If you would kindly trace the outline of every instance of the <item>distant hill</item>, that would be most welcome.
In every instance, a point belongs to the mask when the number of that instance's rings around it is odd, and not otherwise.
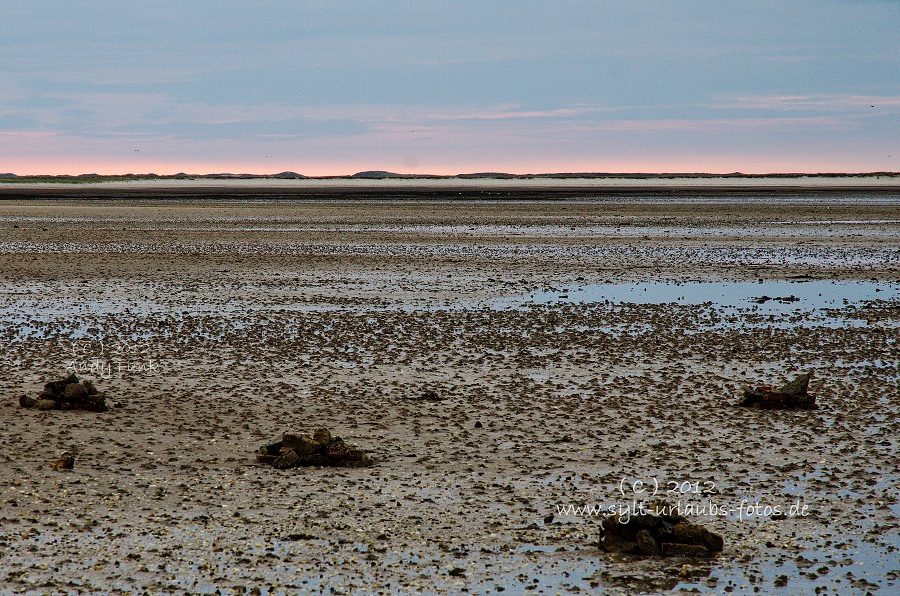
[[[505,173],[484,172],[480,173],[460,174],[455,177],[465,179],[481,179],[485,178],[496,179],[512,179],[521,178],[525,176],[515,174]]]
[[[636,172],[627,173],[597,172],[568,172],[515,174],[500,172],[480,172],[451,175],[409,174],[375,170],[359,172],[351,175],[306,176],[292,171],[286,171],[275,174],[222,173],[191,174],[183,172],[169,175],[141,174],[100,175],[95,173],[72,175],[17,175],[13,173],[0,173],[0,183],[7,184],[32,183],[82,183],[121,182],[144,180],[255,180],[277,179],[286,180],[348,180],[352,179],[367,180],[424,180],[428,179],[461,180],[557,180],[564,179],[609,180],[642,180],[701,179],[726,181],[740,179],[748,180],[759,179],[780,179],[784,180],[825,178],[846,179],[880,177],[895,179],[900,177],[900,172],[834,173],[782,173],[752,174],[737,172],[723,174],[694,172],[690,173],[658,173]]]
[[[350,178],[376,179],[387,178],[403,178],[410,177],[407,175],[384,171],[363,171],[351,175]]]

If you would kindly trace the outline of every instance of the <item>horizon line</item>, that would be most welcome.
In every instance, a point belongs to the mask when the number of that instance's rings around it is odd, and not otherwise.
[[[306,175],[291,171],[272,173],[233,173],[227,172],[205,173],[188,173],[183,171],[172,174],[140,173],[104,174],[91,173],[71,174],[26,174],[20,175],[10,172],[0,173],[0,182],[10,183],[18,180],[41,179],[74,180],[80,181],[103,180],[190,179],[301,179],[315,180],[346,179],[513,179],[548,178],[691,178],[697,177],[714,178],[788,178],[811,177],[865,177],[880,176],[895,177],[900,176],[900,171],[832,171],[804,172],[800,171],[784,172],[745,172],[737,171],[725,173],[709,172],[683,172],[673,171],[651,172],[632,171],[618,172],[553,172],[531,173],[493,172],[466,172],[454,174],[409,174],[378,170],[367,170],[350,174]]]

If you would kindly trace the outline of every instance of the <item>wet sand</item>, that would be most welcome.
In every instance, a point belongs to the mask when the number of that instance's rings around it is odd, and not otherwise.
[[[649,198],[666,199],[683,202],[714,197],[719,201],[754,199],[758,201],[785,200],[815,201],[824,197],[843,200],[862,199],[867,202],[885,198],[890,202],[900,191],[900,173],[846,175],[781,175],[768,177],[756,175],[613,175],[594,177],[549,177],[545,176],[506,178],[465,177],[447,178],[313,178],[305,179],[184,177],[179,179],[148,179],[96,182],[12,182],[0,180],[0,200],[69,199],[127,199],[140,200],[149,197],[158,200],[339,200],[374,200],[378,201],[415,200],[610,200],[616,202],[626,198],[643,202]]]
[[[559,197],[554,201],[447,201],[420,194],[405,200],[246,200],[155,200],[152,189],[127,200],[8,200],[0,202],[0,416],[0,593],[208,593],[258,589],[262,593],[649,593],[675,588],[715,592],[808,593],[821,586],[834,593],[892,592],[898,590],[898,416],[900,289],[900,195],[887,193],[836,195],[773,194],[659,197]],[[656,485],[673,503],[724,507],[727,516],[689,516],[725,536],[725,553],[714,559],[643,559],[603,553],[595,544],[603,515],[566,515],[566,506],[623,507]],[[323,425],[372,453],[375,468],[275,470],[255,464],[254,450],[286,431],[310,432]],[[35,392],[70,366],[83,370],[116,406],[106,413],[21,410],[17,396]],[[819,410],[765,411],[735,407],[744,383],[778,382],[810,370]],[[755,282],[770,301],[728,300],[693,282]],[[66,449],[77,456],[72,471],[54,471],[49,465]],[[660,291],[669,284],[658,301],[635,298],[633,292]],[[825,284],[822,305],[804,284]],[[420,400],[425,387],[438,392],[439,401]],[[633,283],[629,295],[606,285]]]

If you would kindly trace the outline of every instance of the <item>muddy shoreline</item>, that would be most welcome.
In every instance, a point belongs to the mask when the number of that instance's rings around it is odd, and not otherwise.
[[[99,183],[0,183],[0,200],[73,199],[178,201],[183,200],[212,201],[233,199],[248,201],[476,201],[489,200],[550,201],[581,200],[629,201],[679,199],[792,199],[875,198],[900,197],[900,177],[894,175],[867,176],[727,177],[620,177],[585,179],[574,178],[466,179],[305,179],[299,180],[186,178],[182,180],[146,180]]]
[[[0,592],[205,593],[258,589],[260,593],[507,593],[658,593],[674,588],[721,591],[887,593],[897,589],[898,477],[900,201],[869,194],[823,202],[760,194],[761,200],[669,204],[665,201],[258,201],[34,200],[0,201],[0,367],[7,372],[0,384]],[[605,553],[595,546],[603,513],[577,514],[569,506],[623,507],[639,497],[637,481],[660,484],[671,501],[706,512],[691,517],[725,537],[725,551],[715,559],[637,558]],[[276,470],[255,462],[257,448],[286,431],[310,433],[323,426],[372,454],[375,467]],[[62,374],[70,366],[108,395],[108,413],[23,410],[16,400]],[[763,411],[736,407],[743,383],[779,381],[809,371],[819,410]],[[654,302],[610,294],[605,285],[625,283],[677,288],[670,298]],[[732,307],[699,283],[758,283],[760,304],[740,296]],[[50,466],[64,450],[75,454],[74,469],[60,472]],[[804,283],[834,296],[808,307]],[[709,515],[710,502],[727,514]]]

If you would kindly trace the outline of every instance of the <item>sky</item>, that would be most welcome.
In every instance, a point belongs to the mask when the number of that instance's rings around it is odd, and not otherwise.
[[[317,176],[376,170],[425,174],[480,172],[847,172],[900,171],[900,0],[678,1],[368,1],[87,1],[0,0],[0,173],[32,174],[213,173],[273,173],[288,171]]]

